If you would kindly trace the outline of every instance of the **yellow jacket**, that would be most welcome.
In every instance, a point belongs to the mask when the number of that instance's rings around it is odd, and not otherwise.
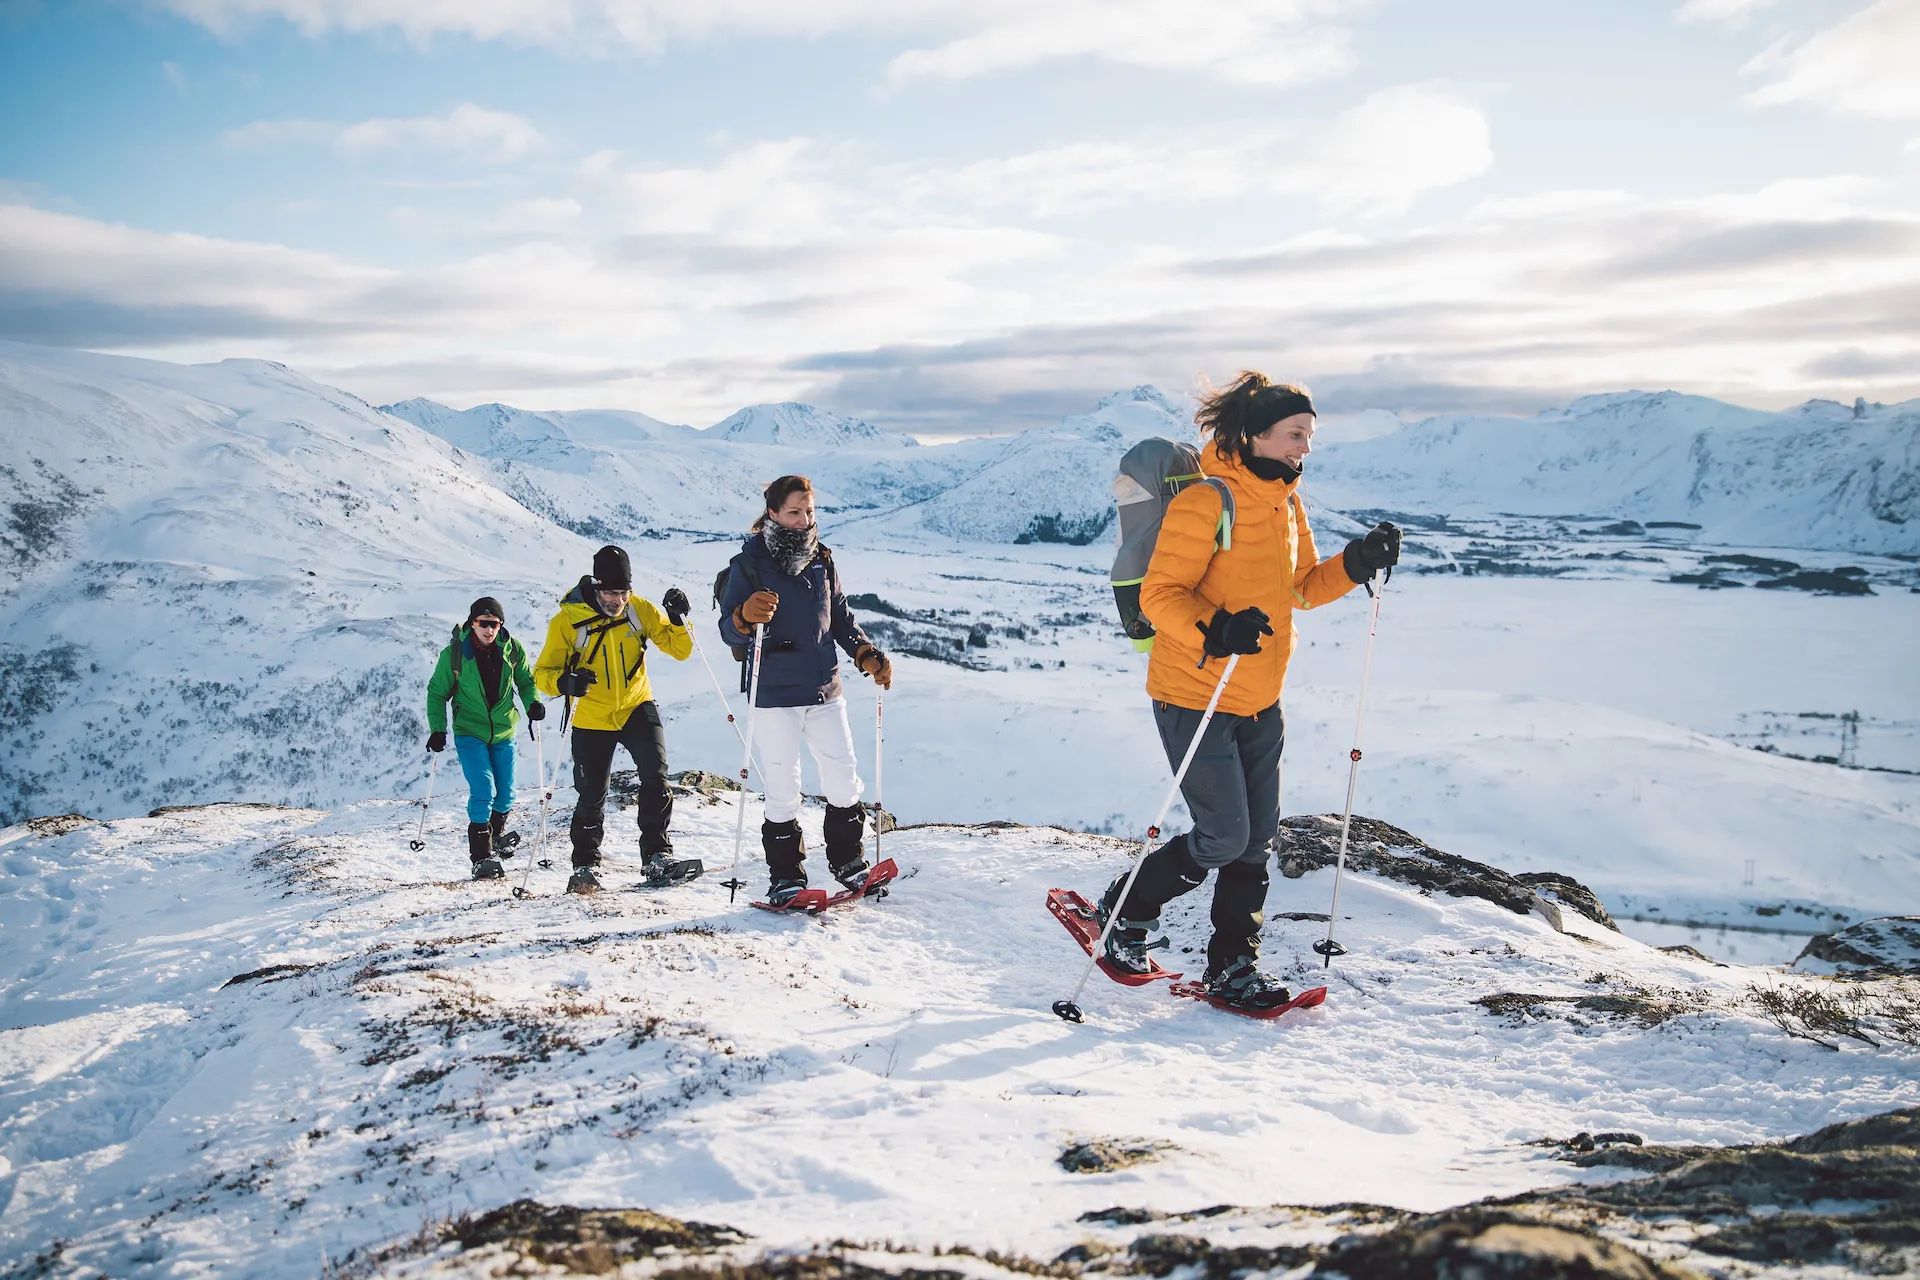
[[[1202,670],[1203,633],[1198,629],[1223,608],[1232,613],[1253,605],[1267,612],[1276,634],[1262,638],[1262,652],[1242,656],[1218,706],[1222,713],[1253,716],[1278,702],[1295,640],[1292,612],[1331,603],[1354,588],[1339,554],[1319,561],[1297,481],[1265,481],[1210,443],[1201,455],[1204,474],[1224,480],[1234,494],[1236,510],[1229,549],[1216,548],[1216,533],[1223,502],[1213,486],[1195,483],[1177,495],[1168,506],[1141,591],[1140,607],[1157,632],[1149,662],[1147,689],[1153,699],[1192,709],[1205,709],[1219,679],[1224,659],[1209,659]]]
[[[631,595],[626,613],[609,619],[590,602],[591,580],[585,578],[562,599],[560,611],[553,617],[533,672],[537,688],[548,697],[558,697],[557,680],[571,666],[590,669],[597,677],[584,696],[574,700],[571,723],[580,728],[615,731],[623,727],[634,710],[653,696],[643,660],[648,639],[676,660],[684,660],[692,654],[693,639],[686,626],[673,626],[651,601]]]

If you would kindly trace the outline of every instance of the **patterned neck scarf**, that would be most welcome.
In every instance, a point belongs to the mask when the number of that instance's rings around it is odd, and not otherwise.
[[[790,529],[769,519],[762,529],[763,543],[776,564],[789,576],[798,576],[811,564],[819,548],[817,525],[811,525],[799,530]]]

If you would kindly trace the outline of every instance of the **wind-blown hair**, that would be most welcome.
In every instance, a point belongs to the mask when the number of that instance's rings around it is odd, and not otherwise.
[[[1300,384],[1274,383],[1258,371],[1242,371],[1230,385],[1201,395],[1195,417],[1196,424],[1211,437],[1223,453],[1245,462],[1251,455],[1251,439],[1265,432],[1276,422],[1300,412],[1314,413],[1309,391]]]

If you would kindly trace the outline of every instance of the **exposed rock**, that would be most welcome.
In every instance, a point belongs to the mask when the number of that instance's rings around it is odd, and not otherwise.
[[[1885,916],[1863,921],[1831,934],[1821,934],[1812,938],[1794,962],[1796,967],[1809,960],[1823,961],[1837,968],[1877,973],[1920,974],[1920,916]]]
[[[1102,1173],[1114,1171],[1153,1160],[1172,1148],[1164,1142],[1140,1141],[1097,1140],[1070,1145],[1056,1160],[1064,1171],[1078,1173]]]
[[[1379,1235],[1339,1242],[1311,1275],[1338,1275],[1376,1280],[1429,1280],[1440,1275],[1452,1280],[1695,1280],[1699,1272],[1656,1261],[1588,1229],[1558,1225],[1508,1210],[1472,1206],[1420,1219]]]
[[[1495,1014],[1508,1016],[1515,1021],[1558,1013],[1579,1022],[1576,1012],[1633,1019],[1643,1026],[1652,1027],[1688,1013],[1699,1012],[1704,1006],[1704,998],[1676,991],[1633,988],[1604,994],[1566,995],[1519,993],[1500,993],[1479,997],[1472,1002]]]
[[[1131,1245],[1132,1271],[1145,1276],[1164,1277],[1176,1272],[1202,1280],[1225,1280],[1255,1272],[1270,1272],[1304,1265],[1312,1261],[1318,1250],[1304,1245],[1254,1246],[1221,1246],[1196,1236],[1149,1234],[1135,1239]]]
[[[1618,926],[1593,891],[1569,877],[1555,872],[1534,872],[1515,875],[1518,881],[1578,912],[1590,920],[1618,932]]]
[[[577,1274],[609,1274],[629,1262],[650,1257],[663,1250],[704,1252],[748,1238],[733,1228],[679,1220],[644,1209],[583,1209],[565,1205],[548,1206],[526,1198],[476,1216],[465,1216],[445,1225],[441,1239],[458,1242],[464,1250],[497,1245],[543,1265],[563,1267]]]
[[[151,818],[190,813],[219,808],[259,811],[270,811],[286,809],[290,806],[260,802],[232,801],[215,801],[200,804],[163,806],[150,810],[147,816]]]
[[[36,835],[48,837],[64,835],[88,825],[92,825],[96,820],[77,813],[43,816],[30,819],[24,824],[28,830]]]
[[[1355,814],[1350,823],[1347,862],[1349,868],[1457,897],[1477,897],[1522,915],[1538,912],[1560,927],[1560,901],[1608,927],[1613,923],[1591,890],[1568,877],[1547,872],[1520,878],[1494,867],[1440,851],[1407,832],[1381,821]],[[1295,878],[1337,864],[1340,820],[1337,815],[1300,815],[1281,820],[1278,864],[1284,876]]]

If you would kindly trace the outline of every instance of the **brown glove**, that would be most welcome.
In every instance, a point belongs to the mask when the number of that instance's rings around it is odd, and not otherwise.
[[[886,655],[870,642],[857,648],[854,658],[855,665],[860,670],[871,677],[882,690],[890,689],[892,677],[892,665]]]
[[[747,631],[756,625],[765,624],[772,619],[778,606],[778,596],[774,591],[762,589],[753,593],[734,611],[734,623],[738,630]]]

